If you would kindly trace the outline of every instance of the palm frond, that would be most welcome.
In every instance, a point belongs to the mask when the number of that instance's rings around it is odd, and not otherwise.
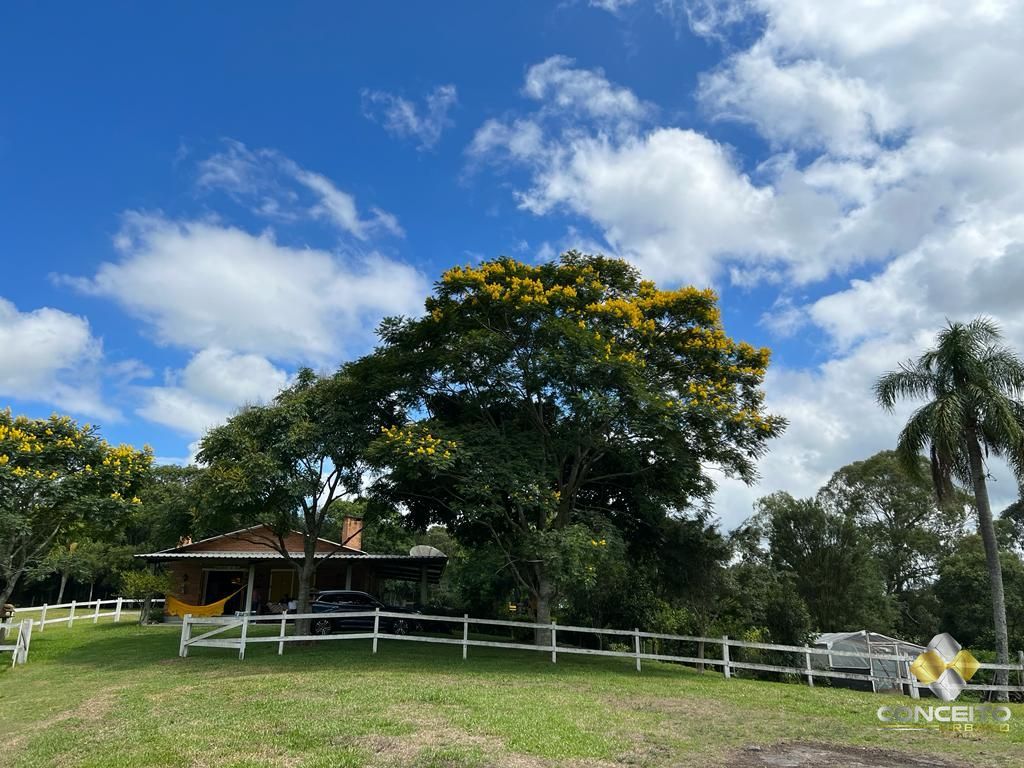
[[[897,454],[901,463],[908,473],[916,476],[920,476],[920,456],[924,448],[931,440],[936,403],[932,402],[925,405],[916,410],[900,433],[897,444]]]
[[[935,389],[935,379],[932,373],[926,368],[908,362],[900,365],[899,369],[884,375],[876,382],[874,390],[877,402],[887,410],[892,411],[897,401],[902,398],[919,399],[931,396]]]
[[[979,361],[985,372],[986,378],[1001,391],[1012,397],[1016,397],[1024,393],[1024,362],[1016,353],[1004,347],[991,347],[986,349]]]

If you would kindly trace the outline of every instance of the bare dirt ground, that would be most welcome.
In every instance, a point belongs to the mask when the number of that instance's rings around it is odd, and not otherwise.
[[[791,743],[767,747],[748,747],[739,751],[723,763],[730,768],[969,768],[968,764],[926,756],[916,756],[905,753],[871,748],[845,747],[811,743]]]

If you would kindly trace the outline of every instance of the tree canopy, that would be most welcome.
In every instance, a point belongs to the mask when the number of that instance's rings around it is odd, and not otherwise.
[[[21,578],[30,570],[41,566],[55,545],[62,542],[79,527],[102,522],[108,527],[114,527],[114,521],[127,517],[130,505],[140,503],[136,493],[152,462],[149,448],[139,451],[128,445],[111,446],[101,438],[97,429],[91,425],[80,426],[68,417],[54,415],[47,419],[15,418],[8,409],[0,411],[0,604],[6,603]]]
[[[573,553],[616,528],[628,539],[656,538],[661,517],[705,504],[715,487],[709,466],[749,481],[769,439],[783,431],[784,420],[764,412],[761,386],[770,351],[734,341],[723,331],[714,291],[689,287],[663,291],[623,261],[569,252],[557,261],[534,266],[506,258],[446,271],[428,299],[424,318],[387,320],[381,328],[382,347],[350,369],[380,401],[400,407],[403,418],[384,430],[371,451],[384,472],[374,488],[377,496],[406,509],[416,522],[442,522],[464,541],[490,541],[502,549],[508,566],[533,597],[539,620],[547,621],[560,578],[579,558]]]
[[[273,533],[270,539],[259,541],[276,549],[298,572],[300,612],[308,612],[310,584],[320,561],[314,557],[318,539],[333,527],[332,506],[336,500],[359,491],[365,466],[365,448],[381,424],[368,411],[356,409],[351,380],[344,374],[320,378],[307,369],[300,371],[294,384],[280,392],[271,404],[243,408],[223,425],[210,430],[202,441],[197,458],[208,466],[201,480],[204,514],[210,516],[206,523],[224,529],[263,525]],[[303,534],[303,551],[300,556],[288,550],[285,539],[293,530]]]

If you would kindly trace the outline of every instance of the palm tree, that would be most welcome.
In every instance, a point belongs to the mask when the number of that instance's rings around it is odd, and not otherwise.
[[[984,545],[989,576],[998,663],[1008,664],[1008,640],[1002,574],[986,479],[985,458],[989,455],[1006,458],[1020,479],[1024,474],[1024,407],[1019,400],[1024,390],[1024,362],[1014,352],[1001,345],[1001,331],[991,319],[980,317],[967,324],[950,322],[938,335],[937,345],[916,359],[881,377],[874,388],[879,404],[891,412],[899,398],[930,400],[914,412],[899,436],[897,450],[908,470],[917,472],[919,454],[929,448],[932,477],[940,503],[954,499],[953,484],[954,480],[973,489],[978,517],[978,526]],[[1003,670],[996,673],[996,684],[1006,685],[1008,674]],[[997,699],[1007,700],[1007,691],[998,691]]]

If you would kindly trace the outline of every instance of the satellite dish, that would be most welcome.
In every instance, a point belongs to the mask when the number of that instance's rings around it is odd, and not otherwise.
[[[411,548],[408,555],[415,557],[446,557],[446,555],[441,551],[429,545],[416,545]]]

